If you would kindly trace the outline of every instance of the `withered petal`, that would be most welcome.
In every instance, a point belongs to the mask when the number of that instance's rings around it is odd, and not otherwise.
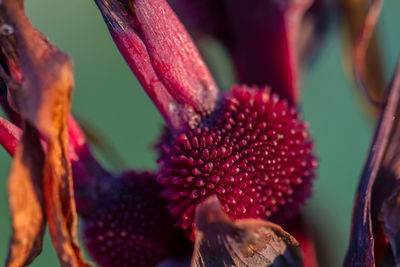
[[[393,217],[383,218],[383,229],[377,218],[383,209],[391,209],[386,204],[390,201],[394,185],[392,161],[398,152],[398,138],[399,130],[395,128],[399,126],[400,64],[399,59],[392,83],[388,90],[388,96],[376,127],[374,138],[371,144],[368,156],[359,184],[354,205],[349,248],[345,259],[344,266],[374,266],[384,262],[387,254],[387,244],[385,231],[387,235],[388,226],[393,224]],[[379,86],[381,91],[385,86],[371,84],[368,75],[368,57],[365,63],[368,44],[373,36],[373,30],[379,16],[380,8],[382,4],[382,0],[375,0],[371,3],[366,16],[362,15],[362,19],[357,15],[358,21],[348,21],[349,25],[358,29],[352,34],[357,35],[354,41],[354,66],[355,78],[371,103],[377,105],[381,104],[370,97],[370,92],[375,90],[372,86]],[[363,0],[354,2],[343,0],[341,3],[345,10],[366,5]],[[392,147],[396,147],[394,153]]]
[[[379,116],[379,109],[370,104],[376,104],[384,99],[386,86],[385,85],[384,77],[383,58],[379,40],[379,31],[374,28],[375,24],[370,22],[365,28],[364,25],[366,17],[369,12],[370,1],[374,11],[379,13],[381,0],[376,1],[360,0],[339,0],[339,6],[340,18],[343,34],[343,62],[344,68],[350,77],[359,83],[360,75],[363,80],[363,84],[359,86],[362,91],[359,92],[367,98],[361,98],[363,105],[369,113],[375,117]],[[359,37],[363,30],[364,37]],[[372,36],[365,36],[365,34],[370,35]],[[357,71],[353,72],[356,67]],[[355,78],[353,74],[357,75]]]
[[[302,258],[300,248],[298,242],[278,225],[259,219],[244,219],[233,222],[223,210],[217,198],[211,197],[198,206],[196,213],[196,238],[194,252],[191,265],[193,267],[222,266],[236,266],[241,267],[249,266],[253,267],[278,266],[302,266]]]
[[[393,121],[394,124],[385,154],[381,169],[378,175],[379,183],[377,181],[374,187],[373,198],[375,209],[374,214],[378,221],[376,226],[383,230],[375,234],[375,239],[380,238],[380,248],[375,249],[375,253],[379,253],[380,258],[382,258],[382,264],[389,262],[399,265],[400,261],[400,199],[399,201],[400,193],[400,121],[399,114],[400,110],[398,105]],[[400,87],[400,67],[398,67],[397,74],[393,81],[393,87]]]
[[[72,65],[69,57],[61,52],[40,33],[34,29],[25,15],[23,7],[23,1],[5,0],[0,7],[0,21],[12,30],[10,34],[2,35],[0,39],[3,53],[8,55],[17,64],[22,76],[23,84],[18,80],[14,81],[21,86],[15,89],[11,93],[13,99],[22,118],[37,129],[43,137],[47,144],[47,151],[45,152],[43,165],[37,165],[42,168],[42,178],[43,186],[39,188],[44,197],[44,206],[51,236],[61,266],[88,266],[84,262],[76,238],[76,217],[70,163],[68,158],[67,141],[67,120],[69,112],[71,91],[73,86]],[[10,191],[10,199],[14,197]],[[35,149],[41,149],[40,144]],[[7,82],[7,77],[2,78]]]
[[[388,149],[392,145],[398,146],[398,142],[392,143],[391,137],[400,118],[398,114],[400,94],[400,59],[390,88],[387,102],[378,122],[374,138],[371,145],[366,163],[360,181],[354,205],[349,248],[346,257],[344,266],[371,266],[375,266],[377,259],[375,254],[377,249],[374,243],[374,235],[378,228],[377,221],[377,217],[383,201],[390,196],[386,191],[391,190],[391,186],[386,182],[389,180],[383,171],[386,167]],[[375,235],[375,240],[379,237]]]
[[[16,267],[25,266],[32,262],[41,252],[42,248],[42,241],[46,225],[46,221],[44,209],[44,201],[42,189],[42,170],[44,162],[44,154],[42,149],[37,131],[31,126],[27,124],[20,144],[17,150],[12,163],[7,185],[9,197],[9,202],[12,224],[12,234],[6,266],[11,267]]]

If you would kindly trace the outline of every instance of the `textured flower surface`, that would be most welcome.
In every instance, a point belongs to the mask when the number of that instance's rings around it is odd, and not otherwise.
[[[166,188],[162,193],[169,201],[168,207],[172,215],[178,218],[177,223],[192,234],[190,238],[194,239],[194,212],[198,204],[213,195],[217,195],[227,213],[233,218],[265,218],[283,221],[298,212],[305,199],[309,197],[316,161],[311,153],[312,145],[305,124],[301,122],[295,109],[288,106],[287,102],[279,100],[277,95],[270,94],[268,89],[250,88],[243,86],[233,88],[223,96],[217,110],[209,116],[195,129],[173,135],[161,144],[162,154],[158,161],[161,168],[158,179]]]
[[[172,254],[174,239],[177,235],[172,226],[171,220],[158,196],[161,188],[156,181],[154,175],[147,173],[136,173],[131,171],[112,178],[111,184],[106,187],[102,185],[104,192],[99,194],[96,207],[91,209],[89,214],[82,216],[84,221],[83,241],[92,258],[101,266],[154,266]]]

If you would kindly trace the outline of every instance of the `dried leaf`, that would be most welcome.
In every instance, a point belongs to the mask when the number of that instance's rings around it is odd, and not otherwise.
[[[371,114],[379,115],[379,110],[368,104],[381,101],[384,97],[386,88],[384,78],[383,60],[380,49],[379,35],[377,30],[373,31],[375,26],[374,15],[370,17],[370,22],[364,26],[368,13],[371,13],[369,7],[370,1],[374,11],[379,13],[381,0],[376,1],[360,0],[340,0],[340,8],[344,39],[344,51],[343,60],[344,66],[350,77],[353,77],[354,71],[354,67],[358,69],[358,76],[362,76],[363,81],[361,86],[366,88],[361,88],[366,96],[369,103],[364,101],[363,104]],[[359,77],[355,77],[355,81],[359,82]],[[361,32],[364,36],[359,36]]]
[[[385,198],[388,196],[387,191],[392,189],[391,185],[387,183],[387,177],[384,172],[387,160],[387,154],[385,154],[391,146],[398,147],[398,142],[394,142],[391,138],[396,131],[395,125],[398,125],[400,117],[397,113],[399,109],[400,81],[400,60],[399,60],[394,79],[389,91],[388,100],[380,118],[373,141],[370,148],[369,155],[362,174],[355,201],[353,213],[351,234],[349,247],[344,266],[375,266],[377,259],[374,245],[374,235],[377,231],[377,215]],[[378,236],[375,237],[378,241]]]
[[[12,90],[11,95],[16,104],[18,111],[24,120],[36,127],[43,137],[47,144],[47,150],[45,154],[42,172],[43,178],[43,185],[44,205],[49,225],[50,234],[60,262],[60,266],[86,266],[82,258],[76,238],[76,214],[73,193],[70,163],[67,154],[67,120],[69,112],[70,98],[73,82],[71,61],[67,55],[62,53],[42,35],[34,29],[25,15],[22,0],[5,0],[1,2],[0,19],[3,28],[10,30],[0,38],[2,50],[7,59],[8,67],[10,62],[18,66],[12,70],[20,70],[21,79],[16,79],[15,71],[7,73],[6,68],[2,68],[2,77]],[[10,190],[10,199],[14,197]],[[10,80],[14,80],[14,84],[10,84]],[[32,216],[30,213],[25,216]]]
[[[207,200],[198,207],[196,213],[196,236],[195,247],[191,265],[193,267],[224,266],[236,266],[241,267],[249,266],[254,267],[277,266],[281,267],[286,266],[302,266],[302,261],[301,252],[297,241],[279,226],[269,222],[257,219],[251,219],[239,220],[234,223],[223,210],[217,198],[213,197]]]
[[[41,114],[48,113],[39,118],[41,122],[38,127],[46,138],[48,146],[45,159],[44,174],[44,193],[46,200],[46,209],[48,216],[49,230],[60,261],[61,266],[86,266],[80,253],[80,249],[76,237],[76,211],[73,193],[72,177],[71,168],[68,156],[67,129],[67,120],[69,112],[70,96],[72,85],[71,66],[67,63],[62,70],[70,79],[66,80],[62,79],[60,83],[57,82],[49,87],[49,91],[45,92],[48,95],[47,102],[52,102],[52,106],[46,107]],[[55,90],[58,94],[52,94]]]
[[[9,253],[6,264],[9,267],[16,267],[25,266],[32,262],[40,253],[42,249],[42,241],[46,224],[44,209],[44,202],[42,188],[42,170],[44,162],[44,154],[42,150],[37,131],[31,125],[26,125],[24,133],[22,137],[22,141],[17,150],[12,163],[7,186],[9,197],[9,202],[13,231],[10,243]]]
[[[344,266],[395,266],[398,255],[397,233],[393,228],[398,227],[400,220],[396,213],[396,195],[393,191],[396,187],[396,175],[396,170],[399,164],[395,164],[400,156],[399,150],[400,122],[400,107],[399,103],[400,85],[400,58],[389,90],[389,94],[376,129],[375,136],[370,149],[368,158],[362,174],[354,205],[350,243]],[[364,62],[368,45],[373,35],[373,29],[377,21],[382,3],[382,0],[373,0],[366,16],[358,24],[361,33],[354,45],[354,68],[357,81],[371,103],[378,105],[382,104],[371,97],[370,92],[375,90],[370,82],[368,67]],[[343,1],[344,6],[350,8],[354,4],[358,7],[362,2]],[[383,226],[379,223],[378,218],[379,214]],[[392,246],[388,246],[388,238]]]
[[[389,266],[400,265],[400,192],[400,121],[398,118],[400,114],[400,106],[396,112],[396,117],[390,139],[381,168],[381,170],[378,175],[379,182],[374,186],[375,196],[375,205],[378,206],[376,211],[379,221],[379,226],[382,230],[379,234],[381,238],[379,257],[378,263],[382,258],[382,266]],[[397,82],[397,86],[400,86],[400,77],[396,77],[393,83]],[[400,76],[400,72],[396,75]]]

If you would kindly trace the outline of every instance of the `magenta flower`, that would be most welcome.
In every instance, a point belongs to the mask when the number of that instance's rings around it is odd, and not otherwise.
[[[182,132],[172,132],[160,143],[161,153],[159,161],[160,169],[158,179],[165,187],[162,195],[169,200],[168,207],[170,213],[176,217],[177,224],[192,234],[190,239],[194,240],[194,213],[198,205],[212,195],[217,195],[224,209],[233,219],[246,218],[266,218],[282,222],[297,214],[301,206],[311,193],[311,183],[314,176],[313,170],[317,162],[311,154],[312,145],[305,124],[300,123],[295,109],[289,108],[287,102],[279,100],[278,96],[270,94],[268,89],[241,87],[234,87],[224,95],[216,110],[209,116],[204,118],[201,124],[194,129]]]
[[[300,206],[310,194],[311,182],[316,161],[311,154],[312,145],[306,127],[299,119],[294,108],[290,107],[285,100],[279,100],[279,96],[270,93],[269,89],[245,86],[233,88],[222,96],[217,95],[216,86],[190,38],[166,2],[162,1],[153,2],[139,1],[124,2],[96,0],[116,45],[143,87],[163,116],[168,126],[158,146],[160,151],[158,182],[165,186],[162,194],[168,201],[168,211],[175,217],[176,225],[186,230],[193,241],[195,213],[197,206],[210,196],[216,195],[222,206],[232,219],[247,218],[266,218],[283,222],[298,212]],[[287,92],[288,86],[276,83],[275,92]]]
[[[310,6],[311,1],[288,2],[284,5],[258,2],[253,5],[234,4],[240,9],[228,8],[232,45],[231,50],[241,82],[248,85],[233,85],[229,91],[221,93],[186,30],[165,1],[128,0],[96,0],[118,49],[163,117],[167,125],[157,145],[159,156],[157,173],[129,171],[114,174],[104,169],[93,156],[82,132],[69,114],[69,97],[72,83],[64,84],[66,77],[71,77],[71,68],[60,63],[67,58],[32,28],[23,13],[22,6],[6,0],[0,11],[11,30],[3,39],[1,45],[4,50],[1,63],[7,94],[2,94],[1,103],[13,124],[1,119],[0,141],[17,163],[24,162],[24,149],[43,162],[29,164],[28,169],[36,176],[27,180],[38,182],[40,221],[37,233],[31,235],[29,245],[23,245],[24,254],[18,255],[13,246],[23,244],[18,234],[29,228],[18,224],[17,216],[13,217],[15,237],[12,241],[8,266],[27,265],[37,256],[46,221],[62,266],[85,266],[75,239],[75,207],[83,222],[83,241],[90,255],[101,266],[153,266],[172,256],[185,257],[185,242],[181,228],[192,241],[196,241],[192,264],[198,264],[204,250],[226,251],[226,247],[212,243],[219,241],[216,237],[237,234],[236,244],[256,247],[264,257],[246,256],[252,262],[259,262],[261,267],[282,258],[293,266],[300,266],[302,261],[297,241],[280,227],[266,221],[273,221],[293,230],[302,242],[302,249],[306,252],[304,262],[316,264],[309,258],[314,257],[311,242],[299,224],[292,228],[302,205],[310,195],[317,160],[312,153],[313,145],[307,127],[296,110],[298,87],[297,83],[298,55],[295,48],[299,28],[295,27]],[[257,15],[244,27],[240,21],[250,18],[249,14],[254,8],[268,12],[261,24]],[[278,245],[284,249],[273,253],[268,250]],[[227,260],[206,258],[215,263]],[[29,71],[32,66],[36,66],[34,74]],[[269,237],[271,243],[265,242],[265,234]],[[49,70],[47,62],[55,62]],[[22,92],[28,92],[31,98],[27,98]],[[222,231],[212,232],[214,226]],[[62,97],[54,92],[63,92]],[[47,77],[54,79],[50,84]]]

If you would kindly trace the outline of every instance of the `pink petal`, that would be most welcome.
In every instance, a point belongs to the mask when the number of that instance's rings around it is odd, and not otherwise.
[[[21,129],[5,119],[0,117],[0,145],[12,156],[14,156],[17,147],[22,134],[22,130]]]

